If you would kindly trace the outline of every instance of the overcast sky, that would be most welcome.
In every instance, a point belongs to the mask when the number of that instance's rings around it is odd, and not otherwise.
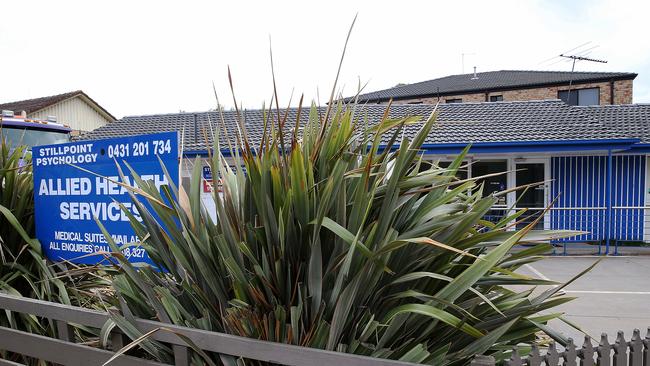
[[[639,73],[634,83],[634,103],[650,102],[650,33],[648,21],[649,2],[617,1],[376,1],[157,1],[2,1],[0,27],[0,101],[5,102],[50,95],[81,89],[116,116],[209,110],[216,105],[212,89],[213,80],[222,103],[228,108],[233,105],[227,77],[227,65],[231,67],[237,100],[248,108],[260,108],[272,95],[269,46],[271,36],[280,104],[287,105],[293,89],[295,102],[303,92],[307,102],[318,97],[323,104],[329,96],[347,31],[355,13],[358,18],[351,37],[340,80],[344,95],[354,94],[359,82],[367,83],[366,91],[384,89],[398,84],[422,81],[462,72],[461,54],[465,53],[464,72],[507,69],[556,70],[570,71],[571,63],[549,58],[581,45],[578,51],[591,49],[589,57],[608,60],[608,64],[576,63],[576,71],[621,71]]]

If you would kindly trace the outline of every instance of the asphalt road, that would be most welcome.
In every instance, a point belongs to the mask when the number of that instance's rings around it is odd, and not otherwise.
[[[609,335],[609,341],[613,342],[618,330],[623,330],[628,341],[634,328],[639,328],[644,336],[650,324],[650,256],[631,256],[629,257],[604,257],[600,263],[589,272],[565,288],[566,295],[578,298],[551,311],[553,312],[561,311],[569,321],[577,324],[597,341],[603,331]],[[522,267],[519,272],[540,278],[545,278],[560,282],[566,282],[602,257],[568,257],[559,256],[547,258],[535,263]],[[549,325],[575,340],[580,347],[585,335],[560,321],[553,321]]]

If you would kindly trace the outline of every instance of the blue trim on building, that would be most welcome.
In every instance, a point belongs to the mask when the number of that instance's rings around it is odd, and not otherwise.
[[[640,139],[605,139],[601,140],[578,140],[556,141],[519,141],[497,142],[480,142],[471,144],[470,153],[480,154],[485,153],[509,153],[532,152],[550,152],[573,151],[589,151],[628,150],[639,143]],[[422,150],[430,154],[456,154],[461,152],[468,144],[462,143],[443,143],[439,144],[422,144]],[[207,150],[190,150],[184,152],[185,157],[208,156]],[[220,150],[224,156],[230,156],[230,151],[227,149]],[[393,145],[392,150],[398,149],[400,145]],[[649,152],[650,150],[650,144],[645,144]],[[380,151],[383,147],[384,146],[380,146]]]
[[[208,150],[186,150],[188,151],[183,151],[183,156],[187,158],[193,158],[198,156],[201,157],[209,157]],[[222,149],[221,152],[223,156],[228,157],[230,156],[230,151],[227,149]]]
[[[630,153],[650,153],[650,143],[639,143],[632,145],[630,148]]]
[[[607,139],[605,140],[589,140],[545,141],[523,141],[501,142],[492,142],[476,143],[472,144],[469,152],[478,154],[485,153],[508,153],[531,152],[549,152],[572,151],[587,151],[626,150],[641,140],[637,139]],[[458,153],[467,146],[467,144],[457,143],[452,143],[448,144],[423,144],[422,149],[428,153],[437,154],[451,154]]]

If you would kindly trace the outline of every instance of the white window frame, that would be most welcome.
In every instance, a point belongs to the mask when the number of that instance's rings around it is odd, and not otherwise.
[[[508,171],[508,189],[513,188],[517,186],[516,179],[516,165],[519,164],[540,163],[544,164],[544,208],[548,207],[551,201],[550,198],[550,180],[551,176],[550,165],[550,157],[534,157],[528,158],[513,157],[509,158]],[[508,207],[514,207],[513,214],[517,208],[514,206],[516,202],[516,192],[510,192],[508,195]],[[544,216],[544,230],[550,230],[550,212],[547,212]]]

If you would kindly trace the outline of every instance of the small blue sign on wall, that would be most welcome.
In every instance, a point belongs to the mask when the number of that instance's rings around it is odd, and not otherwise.
[[[202,170],[202,174],[204,179],[209,181],[212,180],[212,174],[211,167],[209,166],[203,166]]]
[[[139,239],[132,228],[128,217],[118,204],[122,204],[137,218],[141,217],[128,194],[128,190],[115,182],[136,186],[125,162],[144,180],[153,181],[157,188],[170,183],[161,166],[159,159],[163,162],[174,184],[178,187],[179,177],[179,145],[177,132],[164,133],[103,140],[89,140],[63,144],[34,147],[32,151],[34,187],[36,235],[47,257],[54,261],[67,260],[76,263],[86,264],[107,263],[104,255],[94,253],[112,252],[95,219],[100,220],[117,244],[124,247],[122,252],[131,262],[152,264],[146,252],[139,244]],[[126,182],[121,179],[116,162],[121,166]]]

